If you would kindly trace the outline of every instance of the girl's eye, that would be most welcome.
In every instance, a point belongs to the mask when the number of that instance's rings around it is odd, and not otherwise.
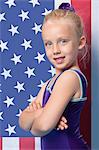
[[[46,42],[45,45],[46,47],[50,47],[52,44],[52,42]]]
[[[61,44],[65,44],[69,41],[64,39],[60,41]]]

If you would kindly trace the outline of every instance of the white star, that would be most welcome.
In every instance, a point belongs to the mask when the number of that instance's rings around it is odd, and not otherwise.
[[[0,112],[0,120],[4,120],[2,116],[3,114],[3,112]]]
[[[52,74],[52,78],[56,73],[56,72],[55,68],[51,65],[51,69],[47,71],[50,72]]]
[[[2,53],[5,49],[8,50],[7,43],[9,42],[3,42],[1,39],[0,41],[0,45],[1,51]]]
[[[18,94],[21,90],[24,91],[25,91],[24,86],[23,88],[24,84],[25,83],[19,83],[17,80],[17,85],[13,87],[16,88],[18,90]]]
[[[4,2],[9,5],[9,9],[11,6],[16,6],[15,2],[14,4],[15,0],[7,0],[9,1]]]
[[[3,19],[5,22],[6,18],[4,17],[5,13],[0,13],[0,23]]]
[[[24,39],[24,43],[20,44],[25,47],[25,50],[29,49],[27,48],[32,48],[31,44],[30,46],[31,40],[30,41],[26,41],[26,39]]]
[[[3,75],[6,80],[8,77],[12,77],[10,73],[11,72],[11,68],[10,70],[5,70],[7,69],[3,68],[3,71],[5,71],[0,74]]]
[[[13,34],[11,35],[14,36],[14,34],[19,34],[18,30],[17,32],[18,26],[14,27],[11,23],[11,29],[7,30],[9,31]]]
[[[43,58],[45,54],[41,54],[38,52],[37,51],[38,56],[33,59],[37,59],[39,64],[40,64],[41,61],[45,61],[45,59]]]
[[[37,25],[36,23],[33,24],[36,26],[31,29],[35,31],[35,34],[38,34],[36,33],[43,31],[39,28],[43,25],[39,24],[41,25]]]
[[[40,79],[41,84],[37,86],[41,88],[44,84],[45,83],[41,80]]]
[[[7,108],[11,105],[16,105],[13,103],[14,97],[10,98],[7,96],[6,97],[7,99],[3,102],[7,104]]]
[[[45,8],[44,10],[46,11],[41,14],[45,16],[48,15],[50,13],[51,13],[52,10],[48,10]]]
[[[33,101],[37,98],[35,97],[32,96],[32,95],[28,95],[30,96],[30,99],[26,100],[31,103]]]
[[[33,75],[34,76],[36,75],[32,72],[35,70],[34,68],[30,69],[31,68],[27,67],[27,71],[23,72],[28,75],[28,79],[29,78]]]
[[[23,110],[19,109],[19,113],[15,115],[18,117],[21,115],[22,111]]]
[[[28,15],[29,11],[26,11],[26,12],[22,10],[21,9],[21,14],[17,16],[22,17],[22,21],[24,21],[26,19],[30,19]]]
[[[17,126],[12,126],[12,128],[10,124],[8,124],[8,128],[4,130],[7,131],[9,133],[9,137],[12,133],[17,133],[15,131],[15,127]]]
[[[15,65],[18,63],[22,63],[22,61],[20,59],[21,55],[16,55],[14,52],[14,57],[10,59],[13,61],[14,61]]]
[[[29,3],[32,3],[33,7],[35,7],[35,5],[40,5],[39,1],[37,0],[30,0]]]

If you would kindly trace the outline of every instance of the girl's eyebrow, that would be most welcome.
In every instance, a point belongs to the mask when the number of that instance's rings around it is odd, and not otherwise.
[[[65,39],[69,40],[71,38],[67,37],[60,37],[56,39],[57,41],[60,40]],[[43,40],[44,42],[48,42],[52,40],[44,39]]]
[[[71,38],[67,37],[61,37],[56,40],[63,40],[61,39],[69,40]]]
[[[51,41],[49,40],[43,39],[44,43],[45,42]]]

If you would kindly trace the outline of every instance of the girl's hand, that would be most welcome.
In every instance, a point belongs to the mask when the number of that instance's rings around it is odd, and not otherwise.
[[[61,129],[62,130],[69,128],[68,127],[66,118],[63,116],[62,116],[60,120],[58,125],[57,130]]]
[[[29,106],[24,110],[29,111],[34,111],[42,107],[43,106],[39,105],[41,104],[34,101],[30,103]]]

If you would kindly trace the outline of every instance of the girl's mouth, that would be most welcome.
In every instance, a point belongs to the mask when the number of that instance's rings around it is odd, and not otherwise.
[[[55,60],[57,64],[59,64],[63,63],[65,56],[63,57],[54,58],[54,60]]]

